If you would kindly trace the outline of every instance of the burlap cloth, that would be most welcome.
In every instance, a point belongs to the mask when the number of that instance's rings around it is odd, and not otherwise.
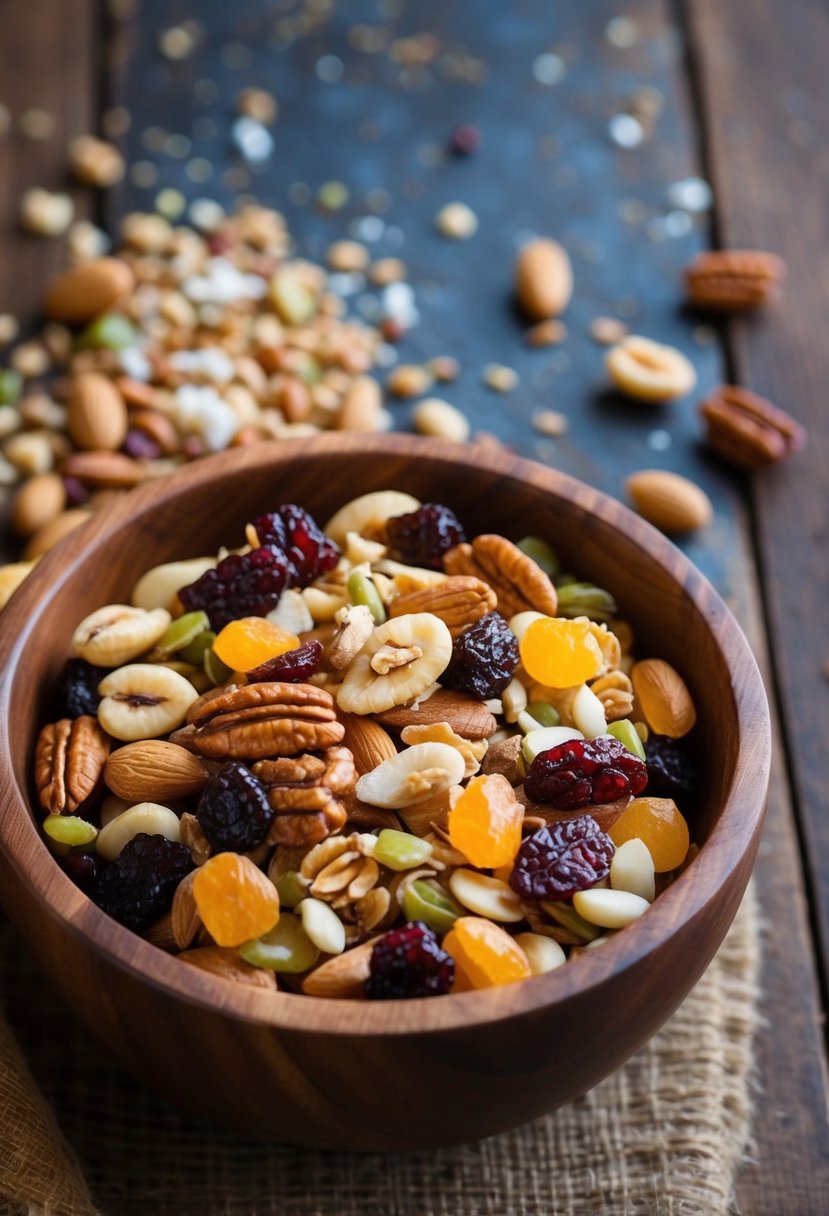
[[[734,1177],[750,1136],[752,1041],[758,1018],[758,912],[750,890],[732,929],[705,976],[662,1032],[627,1065],[581,1100],[517,1131],[476,1144],[437,1152],[387,1156],[333,1154],[259,1145],[240,1137],[189,1122],[140,1089],[104,1058],[35,972],[9,925],[0,927],[0,978],[8,1019],[17,1041],[0,1021],[0,1211],[8,1216],[313,1216],[703,1216],[731,1211]]]

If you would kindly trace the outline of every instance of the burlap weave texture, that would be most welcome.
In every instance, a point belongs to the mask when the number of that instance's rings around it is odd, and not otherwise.
[[[729,935],[705,976],[660,1034],[627,1065],[578,1102],[511,1133],[477,1144],[430,1153],[385,1155],[333,1154],[254,1144],[244,1138],[190,1123],[136,1086],[103,1058],[39,979],[7,925],[0,937],[0,974],[10,1022],[71,1149],[64,1151],[50,1112],[22,1067],[13,1039],[0,1033],[0,1213],[19,1216],[266,1216],[712,1216],[729,1212],[735,1174],[749,1137],[752,1042],[758,1015],[758,913],[750,891]]]

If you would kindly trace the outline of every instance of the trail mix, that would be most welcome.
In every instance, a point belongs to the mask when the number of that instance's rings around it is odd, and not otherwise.
[[[693,701],[680,675],[660,658],[634,659],[632,636],[610,593],[563,571],[546,540],[486,534],[471,539],[449,507],[382,490],[348,502],[322,529],[303,508],[289,503],[250,522],[241,550],[158,565],[139,578],[129,603],[103,606],[77,625],[57,693],[63,717],[43,728],[36,747],[35,778],[46,840],[69,874],[109,916],[183,961],[237,981],[318,996],[384,999],[436,995],[503,984],[547,972],[637,919],[694,854],[685,815],[694,808],[698,770],[686,741],[696,722]]]

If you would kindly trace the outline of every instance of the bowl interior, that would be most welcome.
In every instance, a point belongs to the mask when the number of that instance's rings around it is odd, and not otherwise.
[[[637,657],[664,657],[684,675],[698,706],[697,748],[706,769],[702,797],[692,825],[692,838],[706,845],[702,857],[642,920],[614,940],[606,961],[586,957],[579,965],[581,984],[599,977],[663,939],[677,920],[698,910],[746,851],[760,819],[765,788],[762,771],[749,773],[744,753],[748,723],[761,733],[768,730],[762,685],[744,637],[708,583],[671,544],[623,507],[580,483],[512,456],[396,437],[326,436],[289,445],[223,454],[141,490],[84,529],[43,562],[6,610],[0,656],[4,661],[0,713],[15,784],[30,808],[29,831],[16,825],[13,862],[19,868],[38,856],[37,874],[27,878],[42,884],[44,901],[57,911],[67,883],[36,834],[31,771],[34,741],[41,723],[50,719],[49,693],[67,655],[74,626],[87,614],[107,602],[127,602],[138,576],[155,564],[244,544],[244,523],[283,502],[297,501],[323,522],[351,497],[373,490],[395,487],[426,501],[445,501],[456,511],[470,535],[495,530],[515,540],[532,533],[550,541],[567,569],[611,591],[634,630]],[[120,930],[106,940],[122,965],[140,966],[143,955],[132,935]],[[573,984],[567,968],[526,985],[543,1000]],[[77,913],[78,930],[97,938],[100,920],[112,924],[85,900]],[[185,979],[198,1000],[212,997],[221,981],[199,974]],[[487,1002],[497,1009],[498,992],[467,994],[424,1004]],[[306,1003],[310,998],[255,993],[250,1007],[265,1011],[260,999]],[[162,967],[161,983],[184,984],[183,978]],[[673,893],[685,885],[690,894],[679,901]],[[191,972],[169,958],[163,965]]]

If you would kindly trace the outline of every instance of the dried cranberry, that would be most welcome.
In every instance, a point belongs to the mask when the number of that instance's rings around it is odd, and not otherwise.
[[[614,737],[602,736],[591,740],[571,740],[541,753],[533,761],[524,783],[525,792],[532,801],[551,805],[562,810],[576,810],[590,803],[604,804],[629,794],[638,795],[646,788],[648,776],[645,764]]]
[[[84,853],[73,853],[62,860],[62,869],[82,891],[89,892],[97,880],[99,873],[99,861],[96,855]]]
[[[261,845],[276,814],[269,804],[265,788],[243,763],[230,760],[208,782],[202,793],[196,813],[198,821],[212,847],[218,851],[246,852]]]
[[[74,507],[79,506],[85,503],[89,500],[90,495],[86,488],[80,480],[73,476],[65,476],[63,480],[66,496],[66,502],[68,507]]]
[[[336,544],[325,535],[307,511],[294,504],[287,504],[278,508],[276,512],[266,514],[253,521],[252,525],[256,532],[260,545],[270,547],[286,555],[291,565],[291,585],[303,587],[336,565],[340,556],[340,551]]]
[[[127,843],[114,861],[109,864],[90,891],[90,896],[103,911],[132,931],[141,932],[170,908],[177,884],[192,870],[192,859],[189,851],[184,845],[157,834],[140,833]]]
[[[215,569],[208,570],[195,582],[180,590],[179,597],[186,611],[204,610],[209,617],[211,628],[218,632],[233,619],[246,616],[265,616],[275,607],[283,590],[288,585],[291,567],[287,557],[268,547],[261,547],[243,555],[232,554],[220,561]]]
[[[323,646],[318,640],[312,639],[293,649],[266,661],[246,673],[248,683],[277,681],[296,683],[306,683],[317,669],[323,653]]]
[[[470,123],[464,123],[455,127],[451,134],[450,141],[450,148],[455,155],[464,156],[474,155],[479,150],[481,141],[481,134],[478,127]]]
[[[440,679],[441,684],[446,688],[467,692],[482,699],[497,697],[512,679],[519,662],[519,652],[517,640],[502,616],[493,612],[484,616],[465,630],[454,642],[452,659]]]
[[[604,736],[591,740],[570,740],[539,754],[532,763],[524,784],[525,792],[533,801],[549,804],[561,810],[576,810],[590,803],[609,803],[625,795],[641,793],[647,783],[647,771],[645,765],[614,738]]]
[[[71,658],[66,661],[60,680],[58,690],[59,701],[66,715],[73,718],[85,715],[95,716],[101,699],[97,686],[109,673],[110,669],[93,665],[80,658]]]
[[[590,815],[582,815],[543,827],[524,840],[518,852],[509,881],[510,886],[524,899],[564,900],[577,892],[591,888],[607,876],[615,849],[612,841]]]
[[[443,504],[429,503],[423,505],[416,511],[389,519],[386,525],[386,535],[393,556],[401,561],[418,566],[442,571],[442,555],[457,544],[464,542],[466,538],[462,527],[452,510]]]
[[[158,444],[149,435],[138,429],[131,429],[127,434],[122,447],[124,453],[134,459],[156,459],[160,454],[161,450]]]
[[[688,752],[684,743],[666,736],[651,735],[645,744],[646,759],[648,774],[648,793],[658,797],[667,797],[686,804],[697,797],[699,786],[699,771]]]
[[[421,922],[410,922],[390,932],[375,943],[370,960],[370,975],[365,984],[365,996],[369,999],[405,999],[447,994],[450,990],[454,979],[455,963],[451,956],[442,949],[433,930]]]

